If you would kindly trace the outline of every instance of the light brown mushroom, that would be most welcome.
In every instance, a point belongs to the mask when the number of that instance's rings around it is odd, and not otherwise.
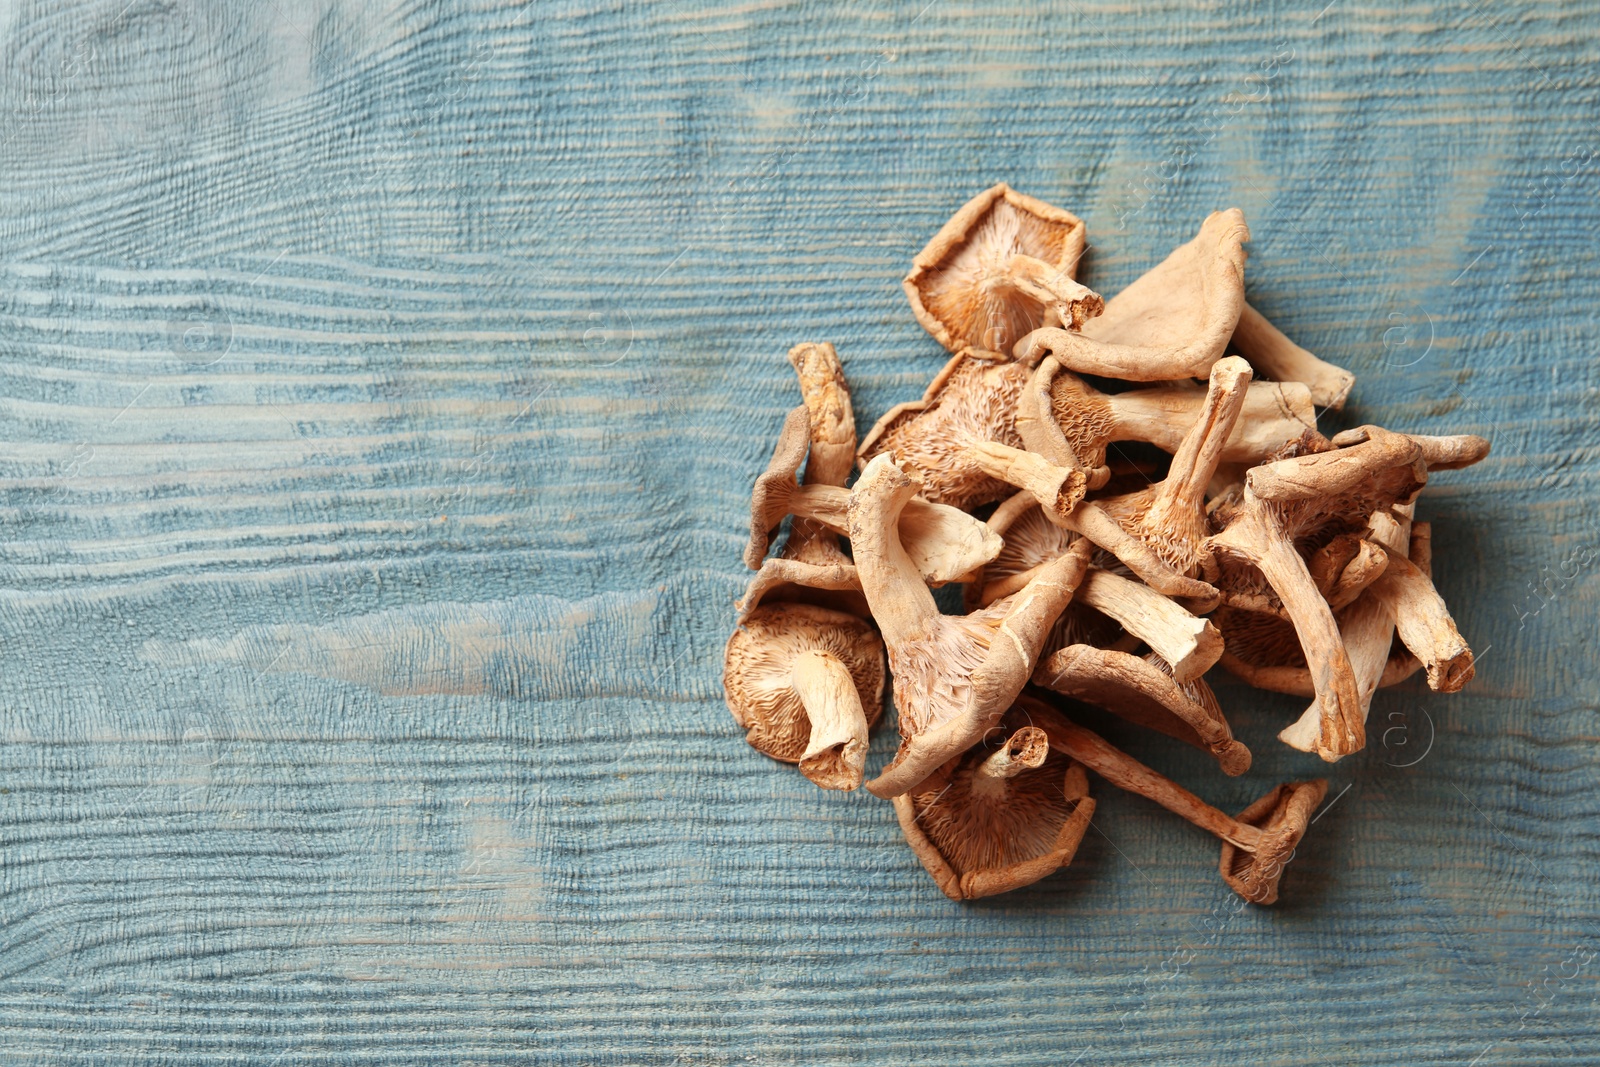
[[[1041,702],[1024,699],[1023,704],[1036,724],[1046,732],[1051,749],[1062,751],[1118,787],[1142,795],[1218,837],[1223,843],[1219,872],[1226,883],[1248,902],[1267,905],[1277,901],[1280,879],[1316,809],[1326,794],[1326,781],[1320,780],[1282,784],[1232,818]]]
[[[781,555],[763,559],[767,550],[767,531],[753,532],[746,558],[760,567],[739,604],[741,621],[767,598],[813,603],[863,617],[869,613],[853,564],[840,546],[839,532],[813,519],[796,517]],[[797,372],[809,427],[801,447],[798,409],[789,416],[777,450],[784,464],[805,462],[804,484],[844,487],[854,466],[855,428],[848,387],[835,348],[830,344],[804,343],[792,348],[787,356]],[[758,481],[756,495],[773,491]],[[793,469],[785,476],[793,482]]]
[[[1067,486],[1073,468],[1053,467],[1043,456],[993,442],[982,442],[967,450],[967,456],[984,471],[999,479],[1016,479],[1015,483],[1033,498],[1050,521],[1076,533],[1117,558],[1148,585],[1164,595],[1186,599],[1203,611],[1218,603],[1216,588],[1173,567],[1154,547],[1131,534],[1097,503],[1082,499],[1069,508],[1062,507],[1070,497],[1058,490],[1056,485]]]
[[[1218,660],[1224,648],[1221,633],[1206,619],[1192,613],[1144,584],[1091,565],[1073,600],[1071,610],[1087,606],[1112,620],[1162,657],[1181,685],[1200,677]],[[1036,571],[1066,550],[1080,536],[1048,521],[1034,500],[1024,492],[999,507],[987,522],[990,528],[1003,536],[1005,543],[998,557],[983,569],[979,581],[970,586],[969,607],[984,606],[1023,587]]]
[[[896,405],[879,420],[861,442],[858,459],[863,467],[880,454],[890,454],[915,468],[923,483],[923,497],[968,511],[1012,494],[1011,485],[988,474],[965,454],[972,444],[989,441],[1019,447],[1022,443],[1015,426],[1017,400],[1032,373],[1031,365],[987,362],[968,353],[954,356],[934,379],[921,400]]]
[[[1343,408],[1355,379],[1351,372],[1318,358],[1292,341],[1246,302],[1242,309],[1232,337],[1232,344],[1255,368],[1275,381],[1304,383],[1313,402],[1320,407],[1337,411]]]
[[[1146,441],[1170,453],[1178,451],[1187,428],[1193,425],[1205,402],[1206,390],[1188,382],[1170,383],[1114,394],[1100,393],[1051,357],[1041,361],[1034,378],[1046,377],[1049,411],[1082,465],[1091,472],[1105,465],[1107,446],[1120,441]],[[1220,462],[1252,464],[1263,461],[1315,425],[1315,411],[1308,388],[1297,382],[1251,382],[1233,431],[1222,448]],[[1024,432],[1024,443],[1039,450]]]
[[[1209,215],[1195,238],[1175,250],[1165,260],[1106,303],[1102,314],[1083,323],[1082,331],[1045,326],[1018,341],[1013,352],[1019,361],[1032,365],[1048,353],[1070,370],[1136,381],[1158,381],[1205,376],[1224,352],[1244,306],[1244,266],[1249,232],[1240,210],[1231,209]]]
[[[948,221],[916,257],[903,285],[917,320],[952,353],[972,352],[1003,360],[1017,340],[1036,327],[1049,324],[1077,327],[1104,308],[1100,296],[1073,280],[1077,264],[1085,248],[1085,225],[1072,214],[1020,193],[1001,183],[972,198]]]
[[[882,642],[869,623],[853,616],[804,603],[767,603],[749,614],[730,637],[725,653],[724,687],[727,704],[736,721],[747,730],[747,743],[772,758],[798,764],[804,776],[826,789],[853,790],[862,780],[869,730],[881,715],[884,678]]]
[[[1206,510],[1206,491],[1241,410],[1252,373],[1248,364],[1235,356],[1219,360],[1211,367],[1206,400],[1176,451],[1166,477],[1161,482],[1135,492],[1099,501],[1101,507],[1121,524],[1128,533],[1151,547],[1164,562],[1183,575],[1194,577],[1214,570],[1206,546],[1211,533]]]
[[[1158,658],[1142,658],[1128,653],[1075,643],[1055,651],[1042,662],[1031,680],[1037,685],[1107,710],[1125,719],[1156,730],[1210,753],[1226,775],[1241,775],[1250,767],[1251,755],[1247,747],[1235,739],[1209,688],[1188,690],[1174,681]],[[1202,694],[1210,697],[1209,705],[1196,698]]]
[[[1330,762],[1365,747],[1364,712],[1350,660],[1333,614],[1294,544],[1297,538],[1335,522],[1359,529],[1375,511],[1411,502],[1428,477],[1419,446],[1403,436],[1369,426],[1367,439],[1350,446],[1276,461],[1250,469],[1242,493],[1216,509],[1216,519],[1224,528],[1207,543],[1215,553],[1258,570],[1277,595],[1299,638],[1322,712],[1315,752]],[[1220,626],[1229,640],[1230,626]]]
[[[830,484],[796,485],[795,477],[810,442],[810,418],[805,406],[794,409],[787,418],[768,468],[758,479],[752,495],[750,537],[745,553],[745,564],[758,570],[768,550],[771,533],[789,513],[840,534],[848,532],[849,490]],[[935,585],[960,580],[990,560],[1000,551],[1002,541],[979,520],[952,506],[933,503],[919,497],[909,501],[903,513],[900,534],[907,552],[925,580]]]
[[[893,798],[897,817],[908,844],[943,892],[953,900],[968,900],[1004,892],[1036,882],[1071,862],[1095,811],[1083,767],[1050,750],[1043,730],[1021,724],[1025,717],[1011,713],[996,731],[1004,741],[995,749],[980,743],[942,768],[913,791]]]
[[[893,798],[915,787],[945,761],[969,748],[1000,720],[1035,668],[1043,641],[1088,568],[1089,544],[1076,544],[1019,591],[967,616],[943,616],[902,545],[898,532],[901,513],[919,488],[913,471],[895,464],[888,455],[871,461],[851,492],[850,537],[862,586],[890,653],[902,743],[893,761],[867,788],[880,797]]]

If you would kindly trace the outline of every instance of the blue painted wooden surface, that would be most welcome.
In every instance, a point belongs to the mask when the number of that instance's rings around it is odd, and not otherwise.
[[[1590,1064],[1600,1059],[1600,775],[1596,761],[1597,445],[1598,12],[1557,2],[1144,4],[920,1],[868,9],[821,3],[264,4],[94,0],[0,8],[0,519],[0,1059],[9,1064],[1216,1064]],[[1483,659],[1466,693],[1437,699],[1414,682],[1377,700],[1371,751],[1330,769],[1331,794],[1271,910],[1236,907],[1208,837],[1101,783],[1095,828],[1070,870],[1006,897],[964,906],[946,901],[903,846],[888,804],[823,792],[746,749],[720,701],[720,647],[732,620],[746,491],[797,391],[782,353],[799,339],[836,342],[864,425],[921,390],[943,359],[907,310],[897,281],[927,237],[965,197],[1000,179],[1082,214],[1091,229],[1090,282],[1110,294],[1186,237],[1209,209],[1238,204],[1252,223],[1251,297],[1305,346],[1359,373],[1350,422],[1492,437],[1494,457],[1428,488],[1439,584]],[[1271,741],[1298,702],[1226,685],[1222,696],[1258,767],[1236,782],[1162,739],[1115,735],[1227,809],[1319,764]]]

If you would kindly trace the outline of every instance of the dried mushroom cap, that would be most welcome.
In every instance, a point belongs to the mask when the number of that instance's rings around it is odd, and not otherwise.
[[[1224,838],[1218,871],[1226,883],[1246,900],[1261,904],[1276,903],[1283,872],[1308,827],[1311,817],[1326,795],[1325,779],[1281,784],[1239,813],[1237,822],[1257,828],[1262,832],[1253,847]]]
[[[1313,402],[1322,408],[1342,410],[1355,379],[1352,373],[1318,358],[1292,341],[1246,302],[1243,307],[1232,337],[1233,346],[1259,371],[1278,382],[1297,382],[1306,385]]]
[[[1128,720],[1169,735],[1212,754],[1225,774],[1236,776],[1248,770],[1252,758],[1248,748],[1235,739],[1212,694],[1208,706],[1194,698],[1200,694],[1173,681],[1168,666],[1126,653],[1079,644],[1059,649],[1041,663],[1033,678],[1033,683],[1107,710]]]
[[[746,741],[759,751],[778,760],[799,764],[804,775],[824,788],[851,790],[861,783],[869,729],[881,717],[884,674],[882,643],[870,624],[854,616],[805,604],[772,602],[751,613],[730,636],[725,653],[724,687],[727,703],[736,721],[747,730]]]
[[[903,285],[917,320],[950,352],[977,351],[1002,360],[1016,341],[1036,327],[1052,323],[1077,326],[1104,307],[1100,297],[1072,279],[1085,245],[1085,225],[1072,214],[1015,191],[1002,182],[973,198],[955,214],[916,257]]]
[[[850,495],[850,537],[864,591],[887,645],[894,677],[902,743],[893,761],[867,788],[880,797],[891,798],[914,788],[944,762],[970,747],[998,722],[1032,674],[1042,643],[1088,567],[1088,544],[1077,544],[1038,574],[1021,590],[967,616],[943,616],[905,551],[898,536],[899,517],[919,486],[912,472],[895,464],[888,455],[871,461]]]
[[[795,478],[810,438],[808,409],[801,407],[790,412],[767,470],[758,478],[752,494],[750,536],[745,552],[745,563],[755,569],[760,567],[769,547],[771,534],[788,514],[837,534],[848,533],[849,490],[830,484],[797,485]],[[910,500],[902,513],[899,533],[906,550],[925,581],[935,585],[961,580],[993,558],[1002,548],[1001,539],[977,519],[950,505],[932,503],[920,497]],[[835,555],[825,559],[804,561],[825,565],[846,562],[834,543]]]
[[[1324,780],[1282,784],[1234,818],[1208,804],[1167,777],[1161,775],[1040,701],[1023,701],[1035,723],[1046,731],[1052,751],[1063,751],[1117,787],[1142,795],[1218,837],[1223,843],[1220,872],[1225,882],[1247,901],[1260,904],[1275,903],[1281,877],[1327,788]]]
[[[1031,364],[1048,353],[1070,370],[1136,381],[1157,381],[1204,376],[1223,354],[1244,306],[1243,273],[1249,232],[1240,210],[1232,209],[1208,216],[1196,237],[1106,303],[1103,315],[1085,322],[1081,331],[1042,326],[1016,343],[1015,358]]]
[[[978,744],[918,789],[894,798],[896,813],[907,842],[946,895],[956,900],[975,899],[1028,885],[1071,863],[1095,809],[1082,768],[1050,750],[1043,730],[1019,724],[1023,719],[1009,714],[998,733],[1005,739],[997,749]]]
[[[953,357],[931,384],[921,400],[895,406],[879,420],[861,443],[858,457],[863,466],[880,455],[890,454],[915,468],[923,484],[922,494],[927,500],[968,510],[1007,497],[1014,491],[1010,485],[985,473],[967,454],[971,445],[990,441],[1019,448],[1022,442],[1015,425],[1018,398],[1032,373],[1031,367],[1012,363],[990,363],[964,354]]]

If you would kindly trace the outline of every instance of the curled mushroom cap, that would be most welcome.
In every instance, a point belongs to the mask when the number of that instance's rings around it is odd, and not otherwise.
[[[1015,593],[966,616],[943,616],[903,548],[898,533],[899,516],[918,488],[913,473],[884,455],[870,462],[850,495],[850,537],[862,586],[884,638],[896,684],[896,698],[902,742],[894,760],[867,788],[879,797],[892,798],[914,788],[942,764],[975,744],[1005,713],[1032,673],[1046,636],[1082,578],[1088,563],[1089,543],[1080,541]]]
[[[893,798],[897,816],[907,842],[943,891],[954,900],[975,899],[1028,885],[1070,863],[1095,811],[1082,767],[1051,751],[1043,730],[1023,724],[1026,714],[1010,713],[997,729],[998,748],[979,743],[910,793]]]
[[[1236,822],[1261,831],[1254,843],[1224,838],[1218,870],[1224,881],[1246,900],[1261,904],[1276,903],[1283,872],[1308,827],[1310,819],[1326,795],[1325,779],[1281,784],[1240,812]]]
[[[1072,279],[1085,245],[1085,225],[1072,214],[1020,193],[1001,183],[977,195],[960,209],[917,256],[903,284],[916,318],[939,342],[952,352],[977,351],[1002,360],[1016,341],[1035,327],[1051,323],[1077,326],[1104,307],[1099,296]]]
[[[1204,376],[1223,354],[1244,306],[1243,274],[1249,231],[1238,208],[1209,215],[1196,236],[1105,304],[1103,315],[1086,321],[1080,331],[1044,326],[1018,341],[1013,352],[1019,360],[1032,364],[1048,353],[1070,370],[1138,381],[1155,381]]]
[[[881,717],[884,678],[882,642],[870,624],[856,617],[805,603],[769,603],[750,613],[730,637],[725,653],[724,687],[727,703],[736,721],[747,730],[747,743],[772,758],[800,765],[801,772],[823,788],[851,790],[861,783],[870,727]]]

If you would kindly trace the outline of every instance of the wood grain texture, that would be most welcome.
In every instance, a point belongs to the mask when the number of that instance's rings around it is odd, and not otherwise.
[[[1600,1058],[1600,815],[1594,622],[1600,589],[1598,13],[1558,2],[1331,4],[912,3],[868,10],[823,3],[276,3],[92,0],[0,6],[0,734],[0,1059],[9,1064],[1195,1064],[1591,1064]],[[1370,752],[1341,764],[1274,909],[1242,909],[1217,877],[1214,842],[1095,781],[1101,809],[1073,867],[1023,891],[965,906],[946,901],[903,845],[888,803],[822,792],[748,750],[720,700],[720,656],[741,582],[742,507],[796,389],[784,353],[802,339],[837,343],[863,424],[921,391],[943,359],[906,308],[898,280],[928,235],[969,195],[1001,178],[1088,220],[1091,283],[1114,293],[1220,207],[1240,205],[1253,228],[1250,299],[1298,342],[1360,376],[1343,420],[1491,437],[1495,454],[1477,469],[1439,476],[1423,498],[1440,586],[1481,658],[1477,681],[1451,699],[1409,685],[1377,699]],[[1111,736],[1229,810],[1321,765],[1271,741],[1303,702],[1224,685],[1221,698],[1258,763],[1246,780],[1223,780],[1198,752],[1110,727]]]

